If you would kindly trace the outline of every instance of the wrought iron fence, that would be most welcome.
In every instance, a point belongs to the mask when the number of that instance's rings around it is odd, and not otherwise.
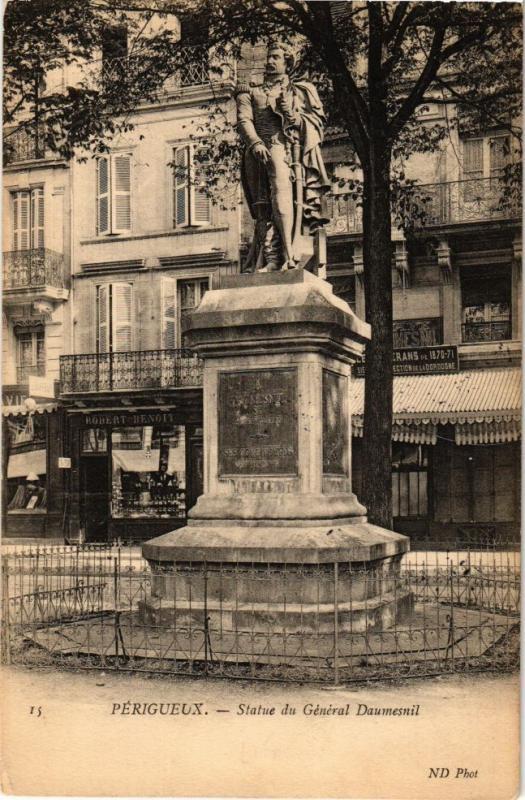
[[[4,289],[22,289],[39,288],[47,285],[57,288],[65,288],[64,261],[63,255],[47,248],[34,248],[30,249],[9,251],[3,253],[3,283]]]
[[[510,320],[502,320],[504,321],[486,322],[471,322],[462,325],[462,341],[465,343],[508,340],[511,338],[511,324]]]
[[[189,349],[167,349],[121,352],[113,352],[60,356],[60,372],[61,394],[110,391],[122,389],[139,389],[179,387],[202,387],[203,361]]]
[[[463,550],[428,553],[416,552],[405,556],[399,568],[363,569],[347,564],[307,564],[175,563],[166,568],[143,561],[139,548],[116,546],[80,546],[59,548],[14,549],[3,558],[4,660],[16,663],[47,663],[62,667],[95,668],[176,675],[340,683],[376,679],[434,675],[439,673],[513,669],[518,663],[520,590],[519,555],[513,551]]]

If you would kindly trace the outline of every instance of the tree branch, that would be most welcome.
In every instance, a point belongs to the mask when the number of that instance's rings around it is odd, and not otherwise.
[[[401,17],[397,32],[393,29],[394,19],[385,36],[385,42],[389,43],[394,35],[395,35],[391,50],[391,55],[386,60],[383,65],[383,76],[387,77],[391,72],[399,58],[405,34],[409,27],[413,25],[423,16],[427,13],[421,6],[417,6],[410,11],[405,17]],[[395,11],[404,6],[401,2]]]
[[[425,92],[434,79],[441,64],[440,54],[451,13],[449,7],[445,5],[442,12],[442,18],[436,27],[429,54],[424,67],[412,90],[395,115],[388,126],[388,135],[391,140],[395,138],[412,114],[416,107],[420,104]]]
[[[339,104],[348,129],[351,133],[354,145],[362,163],[366,162],[368,155],[369,117],[369,110],[345,60],[338,44],[333,27],[333,22],[329,3],[308,2],[309,7],[314,18],[314,22],[305,32],[313,45],[321,48],[335,91],[343,92],[344,98],[339,98]],[[343,103],[346,98],[348,107]],[[347,113],[349,108],[352,113]]]

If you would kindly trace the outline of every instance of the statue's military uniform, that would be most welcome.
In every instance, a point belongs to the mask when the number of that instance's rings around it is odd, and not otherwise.
[[[268,270],[289,268],[299,260],[300,252],[295,251],[295,243],[304,233],[311,234],[327,221],[322,216],[321,198],[330,188],[320,150],[325,116],[318,95],[313,85],[305,81],[292,81],[286,74],[277,79],[259,86],[240,84],[237,89],[238,130],[245,145],[242,167],[243,188],[255,225],[254,237],[245,265],[245,270],[260,269],[264,263]]]
[[[255,216],[258,238],[264,237],[264,255],[269,269],[277,269],[281,242],[277,229],[268,230],[273,214],[279,216],[283,224],[291,227],[293,223],[293,196],[290,143],[285,133],[283,115],[275,109],[277,98],[287,91],[289,81],[286,77],[272,85],[252,86],[239,86],[237,91],[238,129],[246,145],[243,175],[246,189],[253,194],[252,211]],[[261,163],[252,153],[253,146],[263,143],[269,151],[269,158],[266,164]],[[289,125],[293,120],[287,120]]]

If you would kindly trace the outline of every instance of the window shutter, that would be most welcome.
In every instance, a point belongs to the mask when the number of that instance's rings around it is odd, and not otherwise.
[[[172,349],[176,347],[176,279],[169,277],[163,277],[161,286],[162,320],[162,345],[164,349]]]
[[[202,161],[198,161],[193,158],[193,205],[192,224],[204,225],[210,223],[210,199],[205,190],[205,173],[203,167]],[[199,154],[201,160],[205,155],[205,148],[196,146],[194,152]]]
[[[174,227],[184,226],[189,224],[189,155],[189,146],[176,147],[173,152],[174,174],[173,213],[173,221]]]
[[[112,157],[112,174],[111,178],[112,198],[112,233],[118,233],[130,231],[131,225],[131,158],[129,154],[117,154]]]
[[[479,178],[483,177],[483,139],[469,139],[464,142],[463,152],[464,158],[464,172],[466,178]]]
[[[110,351],[109,332],[109,328],[110,288],[110,284],[106,284],[97,286],[97,353],[106,353]]]
[[[44,248],[44,189],[41,187],[32,190],[31,195],[31,248]]]
[[[13,199],[13,250],[27,250],[30,246],[30,193],[26,191],[15,192]]]
[[[126,352],[132,350],[132,284],[128,283],[114,283],[112,286],[112,301],[111,305],[112,317],[112,351],[117,352],[122,351]]]
[[[110,179],[109,158],[104,156],[97,159],[97,231],[99,235],[110,233],[110,209],[109,205],[110,195]]]
[[[497,136],[490,139],[490,171],[491,177],[499,177],[507,164],[508,160],[509,140],[507,136]]]

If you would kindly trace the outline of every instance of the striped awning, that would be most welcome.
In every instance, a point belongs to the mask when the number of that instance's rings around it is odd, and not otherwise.
[[[15,416],[28,415],[28,413],[42,414],[46,413],[50,413],[57,410],[59,404],[55,402],[50,402],[48,403],[38,403],[33,411],[29,412],[27,407],[24,405],[7,405],[2,407],[2,413],[4,417]]]
[[[518,368],[496,368],[491,369],[467,370],[454,374],[411,376],[394,376],[393,405],[394,418],[392,440],[417,443],[436,444],[437,425],[450,424],[455,425],[455,439],[457,444],[477,444],[516,441],[520,438],[521,406],[521,374]],[[362,436],[364,399],[364,379],[353,379],[351,387],[351,408],[354,436]]]

